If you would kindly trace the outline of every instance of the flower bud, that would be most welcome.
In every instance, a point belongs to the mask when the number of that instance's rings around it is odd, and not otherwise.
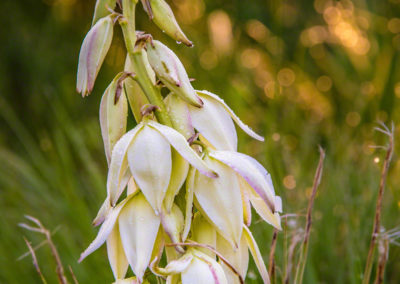
[[[169,5],[163,0],[145,0],[143,4],[145,10],[149,15],[157,26],[164,32],[179,43],[183,43],[188,46],[193,46],[192,42],[187,38],[179,26],[171,9]]]
[[[205,217],[213,224],[218,232],[234,247],[238,247],[242,231],[243,217],[243,210],[240,189],[235,172],[229,167],[215,159],[206,155],[204,159],[208,166],[216,172],[220,176],[216,179],[211,179],[196,173],[194,184],[194,191],[197,202],[196,206],[202,214]]]
[[[200,212],[197,212],[193,219],[191,233],[192,231],[192,238],[195,242],[208,245],[216,249],[217,243],[217,234],[215,228],[202,216]],[[197,248],[201,251],[214,259],[215,259],[215,253],[214,253],[208,249],[204,248]],[[232,251],[232,247],[230,246],[230,247]]]
[[[160,80],[172,91],[188,103],[197,107],[201,107],[203,104],[201,100],[197,95],[191,84],[183,65],[176,55],[166,46],[157,40],[153,40],[146,44],[147,49],[148,59],[151,66]]]
[[[108,163],[110,163],[112,149],[118,140],[125,134],[127,122],[128,110],[127,100],[120,79],[123,79],[124,73],[119,73],[114,79],[104,92],[100,105],[100,121],[101,131],[103,139],[105,151]]]
[[[95,5],[95,9],[92,22],[92,26],[100,19],[106,16],[111,13],[110,12],[109,9],[114,9],[114,8],[116,5],[116,0],[97,0]]]
[[[113,35],[113,17],[112,15],[99,19],[97,22],[90,30],[86,36],[82,44],[79,56],[79,60],[77,76],[77,91],[84,96],[88,95],[93,89],[95,80],[111,44]]]
[[[167,234],[169,238],[172,243],[177,243],[182,242],[182,234],[184,227],[184,218],[182,213],[178,206],[174,204],[172,207],[171,211],[169,213],[165,210],[162,210],[161,215],[160,213],[161,221],[162,225],[165,232]],[[184,253],[184,251],[182,247],[175,247],[179,252]]]

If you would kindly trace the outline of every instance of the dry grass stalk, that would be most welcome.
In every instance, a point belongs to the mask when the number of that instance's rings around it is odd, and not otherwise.
[[[31,245],[31,244],[24,236],[24,240],[29,250],[29,252],[32,257],[33,264],[43,283],[46,284],[47,284],[47,282],[45,278],[40,269],[35,252]]]
[[[314,178],[311,197],[310,198],[307,210],[306,221],[306,225],[305,229],[303,242],[301,248],[299,260],[297,265],[295,278],[294,283],[298,284],[302,283],[307,258],[309,242],[310,233],[312,225],[312,213],[314,202],[316,196],[317,190],[321,180],[323,169],[323,163],[325,156],[325,151],[319,146],[320,157],[316,172]]]
[[[386,153],[381,173],[378,195],[376,205],[375,215],[372,234],[368,254],[365,269],[363,280],[362,284],[367,284],[370,282],[370,278],[373,264],[374,254],[377,243],[379,232],[381,220],[382,206],[382,202],[388,171],[392,157],[393,153],[394,145],[394,126],[392,125],[391,131],[387,126],[382,123],[379,124],[383,127],[381,128],[375,128],[376,130],[385,134],[389,137],[389,142],[385,149],[386,149]]]
[[[389,239],[384,237],[385,238],[380,238],[378,247],[379,255],[379,260],[376,274],[375,283],[376,284],[382,284],[384,279],[384,273],[386,265],[388,259],[389,249]]]
[[[288,253],[287,264],[285,274],[284,282],[285,284],[289,284],[294,261],[295,249],[297,245],[301,240],[301,235],[296,233],[292,236],[289,248],[288,249]]]
[[[25,217],[36,225],[37,227],[32,226],[24,223],[20,223],[19,226],[31,231],[40,233],[44,235],[45,235],[46,239],[47,242],[50,247],[52,254],[53,258],[55,259],[56,265],[56,272],[58,277],[59,283],[63,284],[67,284],[68,282],[66,277],[65,276],[64,270],[60,257],[56,248],[51,238],[51,234],[49,230],[46,229],[38,219],[31,216],[26,215]],[[28,248],[33,250],[33,248],[28,246]]]
[[[269,267],[268,271],[270,276],[271,282],[271,284],[274,284],[275,282],[275,252],[277,241],[277,237],[278,231],[275,229],[274,228],[270,251],[269,258]]]

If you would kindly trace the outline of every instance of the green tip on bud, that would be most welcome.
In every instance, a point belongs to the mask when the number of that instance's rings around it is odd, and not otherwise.
[[[179,43],[183,43],[188,46],[192,48],[193,44],[186,36],[183,32],[178,24],[172,11],[169,5],[163,0],[142,0],[142,2],[144,9],[148,14],[150,19],[153,20],[156,25],[164,32]]]

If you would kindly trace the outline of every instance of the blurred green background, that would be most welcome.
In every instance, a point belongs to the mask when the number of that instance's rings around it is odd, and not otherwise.
[[[360,283],[363,271],[372,228],[375,204],[384,153],[369,146],[386,144],[387,138],[373,130],[378,120],[400,127],[400,0],[314,0],[248,0],[174,0],[170,3],[184,31],[195,44],[194,48],[177,45],[157,30],[142,10],[138,8],[138,28],[151,33],[174,49],[183,62],[197,89],[207,89],[223,97],[242,119],[267,138],[265,144],[254,141],[239,131],[239,150],[257,158],[271,173],[277,193],[283,197],[284,213],[304,214],[318,157],[317,145],[321,144],[327,151],[324,174],[315,205],[314,221],[304,283]],[[112,277],[104,246],[79,265],[76,260],[97,233],[90,224],[105,196],[106,165],[98,120],[98,108],[102,92],[123,65],[125,54],[120,29],[116,26],[113,44],[91,95],[83,100],[75,91],[77,61],[81,42],[90,26],[95,1],[63,0],[4,0],[1,5],[0,90],[0,283],[41,283],[29,256],[17,262],[18,257],[28,251],[22,237],[27,236],[36,246],[44,237],[17,227],[27,214],[37,217],[51,230],[58,229],[53,237],[65,266],[70,265],[81,283],[111,283]],[[385,194],[382,224],[386,231],[400,225],[400,161],[395,153],[389,173]],[[288,219],[287,229],[278,235],[277,262],[277,275],[280,282],[288,258],[287,248],[304,225],[304,217]],[[252,229],[267,262],[272,233],[272,229],[254,213]],[[400,283],[400,249],[392,239],[384,283]],[[49,283],[56,283],[55,268],[48,246],[36,250],[39,263]],[[255,268],[251,263],[247,283],[262,283]]]

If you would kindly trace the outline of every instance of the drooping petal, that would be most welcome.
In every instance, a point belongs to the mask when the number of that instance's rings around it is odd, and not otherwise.
[[[197,95],[191,84],[185,69],[178,57],[166,46],[157,40],[153,40],[146,45],[149,63],[160,80],[172,91],[188,103],[194,106],[201,107],[202,105],[202,101]]]
[[[90,254],[94,251],[98,249],[106,240],[109,236],[113,229],[116,222],[121,211],[125,205],[133,196],[129,196],[124,200],[116,206],[110,209],[104,221],[104,222],[100,228],[98,233],[95,239],[83,253],[82,253],[78,262],[80,262]]]
[[[127,132],[116,144],[112,152],[111,162],[109,168],[107,179],[107,190],[111,205],[114,206],[124,189],[129,180],[131,173],[127,171],[128,167],[127,153],[128,149],[136,135],[142,128],[144,124],[138,124],[135,128]]]
[[[197,250],[193,250],[194,257],[190,264],[185,271],[181,273],[182,284],[202,284],[206,283],[211,284],[228,284],[224,272],[221,266],[213,259],[207,255]]]
[[[216,249],[217,241],[217,234],[215,229],[198,211],[194,217],[192,224],[192,235],[191,239],[196,242],[199,243],[208,245]],[[215,253],[208,249],[204,248],[197,248],[201,251],[214,259],[215,259]],[[232,251],[232,246],[230,246],[230,247]]]
[[[264,201],[254,190],[254,189],[249,186],[246,187],[245,190],[249,195],[251,203],[254,208],[259,216],[265,221],[273,226],[277,229],[282,231],[280,216],[278,212],[272,212],[271,210]]]
[[[176,150],[182,156],[194,167],[200,172],[204,175],[213,178],[217,177],[216,173],[211,170],[207,165],[189,145],[184,136],[172,128],[165,126],[154,121],[149,121],[147,124],[154,128],[161,133]]]
[[[90,29],[83,42],[79,56],[79,60],[77,76],[77,91],[84,96],[88,95],[93,89],[95,80],[111,44],[113,35],[113,24],[112,15],[99,19],[96,24]]]
[[[197,93],[202,99],[206,97],[214,99],[214,100],[222,105],[236,123],[240,128],[250,136],[257,140],[262,141],[264,141],[264,138],[256,133],[249,127],[241,121],[239,117],[237,116],[236,115],[222,99],[216,95],[208,91],[202,90],[204,91],[197,91]]]
[[[248,229],[244,224],[243,229],[244,227],[243,234],[245,238],[249,249],[253,257],[255,263],[262,278],[264,282],[264,284],[270,284],[270,282],[269,275],[264,262],[261,254],[257,244],[249,229]]]
[[[196,172],[194,187],[194,191],[199,208],[204,217],[208,218],[210,222],[214,225],[217,231],[223,236],[233,245],[237,247],[239,243],[242,231],[243,217],[243,210],[240,189],[235,172],[230,168],[224,164],[210,157],[206,156],[204,160],[210,168],[217,172],[219,176],[217,179],[211,179]]]
[[[146,199],[143,194],[138,194],[127,203],[121,212],[118,219],[119,223],[120,234],[124,250],[129,263],[133,271],[140,282],[143,281],[143,276],[145,271],[149,264],[155,242],[160,225],[160,218],[155,215],[154,211]]]
[[[193,256],[189,251],[188,253],[186,253],[182,256],[179,259],[170,261],[167,266],[163,269],[158,268],[155,272],[159,275],[164,276],[176,274],[178,274],[186,270],[192,261],[194,257]]]
[[[244,154],[236,152],[226,151],[210,151],[210,156],[229,166],[230,167],[244,178],[257,193],[271,209],[271,211],[275,212],[275,194],[273,186],[270,177],[270,175],[260,163],[253,158]]]
[[[189,163],[173,148],[171,152],[172,156],[172,171],[170,181],[165,195],[164,202],[165,207],[168,212],[171,210],[175,197],[178,193],[186,179],[189,168]]]
[[[194,198],[194,180],[196,171],[194,167],[190,167],[187,178],[186,183],[186,191],[185,198],[186,202],[185,211],[185,219],[184,228],[182,236],[182,241],[186,241],[188,235],[190,230],[192,219],[193,200]]]
[[[197,129],[217,150],[222,150],[237,151],[237,133],[233,122],[229,114],[219,102],[207,96],[203,96],[202,100],[204,104],[202,108],[192,107],[194,106],[188,106],[193,127]]]
[[[239,272],[244,280],[248,269],[249,256],[248,249],[246,240],[243,234],[242,235],[238,250],[233,250],[231,245],[222,237],[217,233],[217,243],[216,248],[218,252],[222,254],[229,262]],[[228,283],[233,284],[240,284],[238,276],[224,263],[221,260],[220,263],[224,271],[228,281]]]
[[[146,124],[140,132],[135,138],[128,150],[128,161],[131,172],[137,184],[155,211],[160,213],[163,200],[170,180],[172,163],[171,156],[171,147],[167,140],[157,131]]]
[[[119,82],[119,80],[123,74],[122,72],[116,76],[110,84],[105,91],[101,100],[100,107],[100,123],[102,136],[106,155],[108,164],[110,163],[112,150],[115,145],[120,138],[125,134],[126,130],[128,110],[128,103],[123,89],[119,95],[119,99],[116,101],[117,89]]]
[[[111,208],[110,201],[108,197],[107,197],[103,203],[101,207],[98,212],[97,216],[95,218],[92,223],[93,226],[97,226],[103,223],[108,213],[108,212]]]
[[[107,249],[108,257],[115,279],[122,279],[125,277],[129,264],[125,254],[120,236],[119,226],[117,222],[107,239]]]

